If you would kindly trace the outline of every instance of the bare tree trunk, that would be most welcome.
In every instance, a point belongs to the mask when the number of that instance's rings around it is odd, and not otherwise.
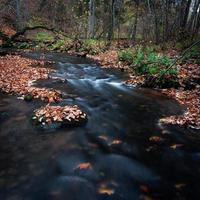
[[[182,30],[184,30],[185,32],[187,24],[190,11],[190,7],[192,2],[192,0],[187,0],[189,1],[184,1],[186,2],[182,1],[184,2],[183,5],[184,10],[183,11],[183,19],[181,25]],[[186,7],[184,6],[186,3]]]
[[[159,25],[159,21],[157,13],[156,4],[156,2],[152,2],[153,13],[154,19],[154,24],[155,28],[154,26],[155,41],[157,43],[159,43],[160,39],[159,37],[160,37]]]
[[[115,19],[115,0],[112,0],[111,3],[111,16],[110,25],[108,33],[108,41],[111,41],[113,38],[114,33]]]
[[[16,0],[16,8],[17,22],[17,29],[20,30],[21,28],[21,11],[20,13],[21,5],[21,0]]]
[[[200,28],[200,6],[199,4],[198,10],[197,17],[196,15],[195,25],[194,29],[193,34],[194,35],[198,33]]]
[[[191,31],[193,33],[194,32],[195,20],[196,17],[198,13],[199,3],[200,5],[200,0],[196,0],[194,4],[192,12],[189,20],[188,27],[188,31]]]
[[[164,33],[165,31],[165,35],[164,39],[167,40],[168,40],[169,25],[169,1],[167,0],[165,0],[165,29]]]
[[[88,37],[90,38],[94,38],[95,34],[95,29],[94,31],[95,27],[95,0],[90,0],[89,3],[89,10],[88,25]]]
[[[148,9],[150,14],[152,13],[150,4],[150,0],[147,0]]]
[[[139,0],[137,0],[136,5],[136,13],[135,20],[132,27],[131,32],[131,37],[130,35],[131,40],[134,40],[134,42],[136,38],[137,26],[138,21],[139,9]]]

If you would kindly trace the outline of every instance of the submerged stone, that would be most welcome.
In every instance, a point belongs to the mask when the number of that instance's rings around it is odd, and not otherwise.
[[[33,96],[30,94],[28,94],[24,96],[24,100],[28,102],[32,101],[33,100]]]

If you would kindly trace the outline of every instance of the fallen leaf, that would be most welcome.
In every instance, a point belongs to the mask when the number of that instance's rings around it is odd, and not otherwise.
[[[146,193],[150,192],[149,191],[148,187],[145,185],[140,185],[140,190]]]
[[[153,136],[149,138],[149,140],[155,142],[160,142],[164,140],[160,137],[158,136],[157,136]]]
[[[123,142],[120,140],[113,140],[111,144],[112,145],[117,144],[121,144]]]
[[[141,199],[144,200],[154,200],[149,196],[145,195],[143,196],[142,194]]]
[[[98,191],[99,194],[105,194],[110,195],[114,194],[115,190],[114,192],[114,189],[103,187],[101,188],[99,188]]]
[[[92,169],[92,167],[90,163],[88,162],[84,163],[81,163],[73,169],[76,169],[74,170],[80,169],[78,170],[82,170],[85,169],[83,170],[88,169]]]
[[[184,183],[179,183],[175,185],[176,190],[177,189],[181,189],[187,185]]]
[[[175,149],[179,148],[177,147],[182,147],[184,145],[182,144],[173,144],[175,145],[171,145],[170,148]]]
[[[106,141],[108,140],[108,137],[104,135],[99,136],[97,137],[99,138]]]

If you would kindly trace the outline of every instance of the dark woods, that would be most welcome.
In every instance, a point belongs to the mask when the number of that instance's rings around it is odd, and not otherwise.
[[[193,38],[198,33],[200,25],[200,0],[47,0],[37,0],[33,1],[29,0],[1,0],[0,5],[0,24],[8,24],[20,30],[28,26],[48,25],[48,27],[56,29],[66,33],[69,37],[84,38],[104,38],[111,40],[115,38],[128,39],[135,41],[152,41],[158,43],[170,40],[181,40],[188,37]]]

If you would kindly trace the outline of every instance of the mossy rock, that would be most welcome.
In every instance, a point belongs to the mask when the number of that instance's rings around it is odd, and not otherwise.
[[[31,94],[28,94],[24,96],[24,100],[28,102],[32,101],[34,98]]]

